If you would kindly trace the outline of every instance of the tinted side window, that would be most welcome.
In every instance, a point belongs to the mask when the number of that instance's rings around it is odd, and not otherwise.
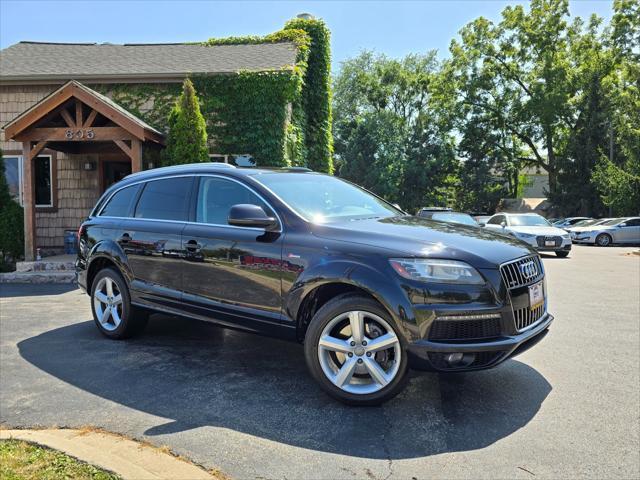
[[[130,216],[132,205],[139,189],[139,185],[135,185],[121,189],[115,193],[108,202],[100,214],[102,216],[125,217]]]
[[[500,215],[499,215],[490,219],[487,223],[488,224],[501,224],[504,220],[504,216]]]
[[[234,181],[216,177],[201,177],[200,182],[197,200],[196,213],[196,221],[200,223],[206,223],[218,225],[227,225],[230,208],[234,205],[239,204],[251,204],[260,206],[270,216],[274,215],[272,211],[259,197],[246,187]]]
[[[627,226],[640,226],[640,219],[632,219],[625,222]]]
[[[135,212],[135,218],[144,218],[164,220],[169,220],[186,221],[188,216],[188,204],[190,191],[193,179],[190,177],[178,177],[166,179],[149,181],[145,185],[137,205]]]

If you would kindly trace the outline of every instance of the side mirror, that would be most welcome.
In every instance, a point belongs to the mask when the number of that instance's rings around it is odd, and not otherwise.
[[[501,225],[502,228],[506,228],[507,225],[505,221],[502,221],[500,225]]]
[[[627,225],[626,223],[622,223],[617,226],[619,227],[626,227]]]
[[[244,227],[265,228],[266,230],[270,230],[276,228],[278,224],[277,219],[273,217],[269,217],[260,206],[251,204],[238,204],[231,207],[228,218],[228,224],[235,226]]]

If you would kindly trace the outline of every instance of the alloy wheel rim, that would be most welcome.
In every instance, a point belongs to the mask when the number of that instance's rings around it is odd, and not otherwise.
[[[349,311],[336,316],[324,328],[318,342],[318,356],[323,373],[335,386],[346,392],[363,395],[377,392],[391,383],[398,373],[402,354],[399,339],[389,324],[379,316],[366,311]]]
[[[606,235],[604,235],[600,237],[599,244],[602,246],[607,246],[610,242],[610,240],[608,236]]]
[[[99,281],[94,291],[93,298],[94,309],[98,320],[102,328],[109,331],[117,329],[122,320],[122,295],[115,281],[109,277],[102,277]]]

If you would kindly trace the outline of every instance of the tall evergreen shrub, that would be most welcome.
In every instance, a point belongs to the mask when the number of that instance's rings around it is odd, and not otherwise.
[[[200,105],[192,81],[188,77],[183,84],[183,91],[169,115],[168,121],[169,131],[167,139],[167,147],[164,153],[163,164],[168,165],[174,165],[209,161],[207,143],[206,122],[200,110]]]

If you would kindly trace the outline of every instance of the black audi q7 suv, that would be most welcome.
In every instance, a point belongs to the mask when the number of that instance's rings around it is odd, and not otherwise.
[[[91,306],[97,327],[105,336],[119,340],[142,330],[151,311],[213,322],[222,326],[304,342],[305,359],[312,376],[327,393],[348,404],[378,404],[396,395],[405,385],[408,367],[447,372],[478,370],[492,367],[534,345],[545,336],[553,317],[548,313],[544,272],[538,253],[517,239],[463,225],[449,224],[411,216],[363,189],[338,178],[301,169],[242,169],[223,164],[197,164],[155,169],[131,175],[107,190],[80,229],[77,268],[79,286],[91,295]]]

